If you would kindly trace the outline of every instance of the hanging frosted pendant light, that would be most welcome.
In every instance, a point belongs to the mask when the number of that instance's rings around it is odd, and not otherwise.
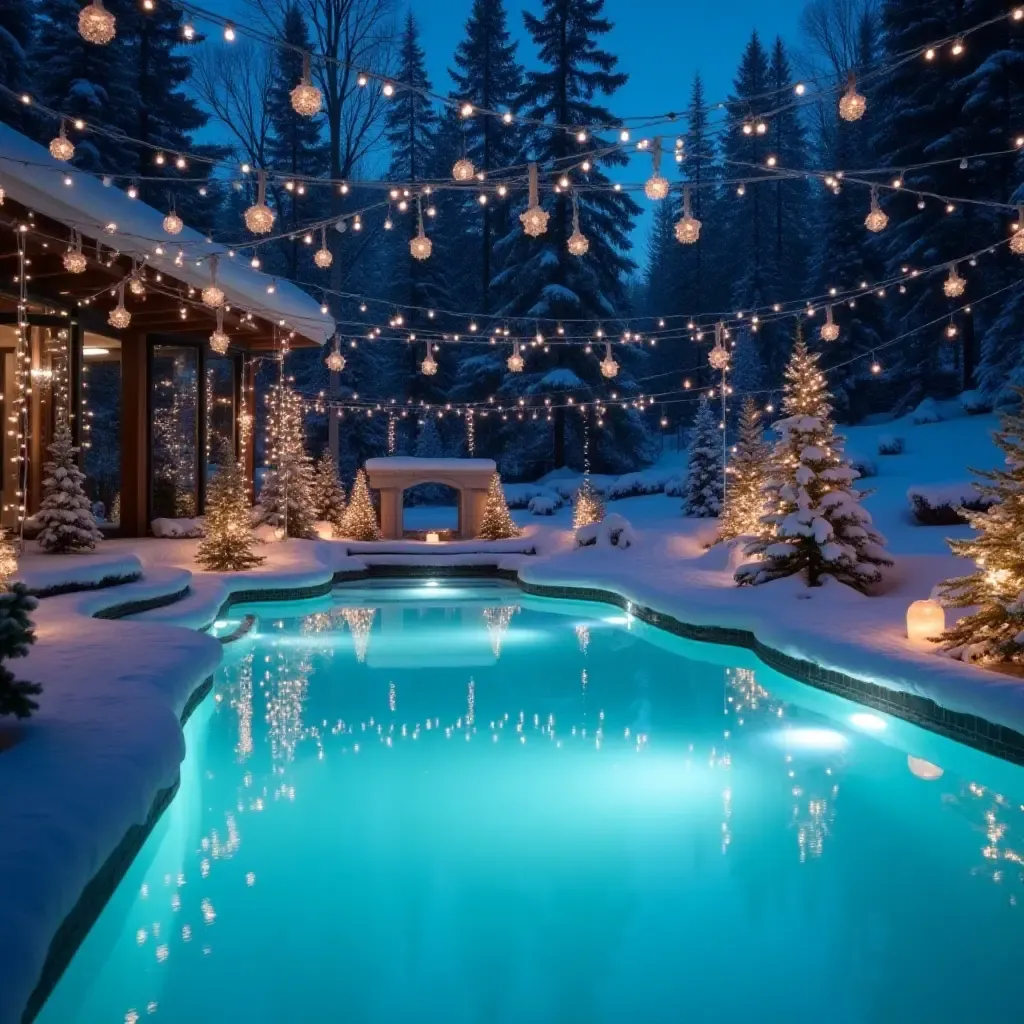
[[[436,374],[438,370],[438,364],[434,358],[429,343],[424,360],[420,363],[420,369],[423,374],[427,376],[432,376]]]
[[[507,360],[507,366],[510,372],[515,373],[519,373],[523,371],[525,363],[520,351],[519,342],[515,340],[512,354]]]
[[[849,122],[853,122],[861,119],[866,111],[867,102],[864,96],[859,93],[856,88],[855,74],[851,71],[848,77],[848,82],[846,90],[839,101],[839,114],[842,119]]]
[[[321,245],[314,255],[314,261],[317,267],[324,269],[329,268],[333,262],[333,256],[326,242],[326,228],[321,226],[320,233],[321,241]]]
[[[409,247],[411,255],[418,260],[425,260],[430,257],[432,250],[432,241],[425,235],[421,199],[417,195],[417,212],[418,228],[417,235],[410,240]]]
[[[204,288],[201,294],[203,303],[209,307],[214,308],[219,308],[223,306],[225,301],[225,295],[222,289],[218,286],[217,278],[219,263],[219,256],[213,255],[210,260],[211,283]]]
[[[227,353],[229,346],[229,336],[224,332],[223,325],[223,320],[224,312],[223,308],[218,308],[216,312],[216,328],[211,335],[209,340],[211,348],[217,355],[223,355]]]
[[[184,227],[183,221],[177,214],[173,207],[165,217],[163,221],[163,228],[166,233],[173,236],[180,234]]]
[[[65,122],[62,119],[59,129],[58,136],[53,139],[49,145],[49,151],[51,156],[55,159],[62,162],[68,162],[73,158],[75,151],[75,147],[71,141],[67,138]]]
[[[323,97],[320,89],[311,83],[310,56],[307,52],[303,54],[303,68],[301,81],[290,93],[291,106],[296,113],[305,117],[314,117],[320,110],[322,105]]]
[[[328,369],[332,372],[339,373],[343,371],[347,363],[340,350],[340,340],[336,334],[334,335],[332,351],[327,356],[325,362]]]
[[[82,239],[76,228],[72,230],[71,245],[63,258],[63,266],[69,273],[80,274],[85,272],[87,265],[87,261],[82,250]]]
[[[714,370],[723,371],[728,367],[730,356],[724,344],[725,332],[724,325],[720,320],[715,326],[715,340],[713,348],[710,351],[708,357],[709,363]]]
[[[660,137],[655,137],[652,146],[652,175],[646,182],[644,188],[646,197],[653,201],[659,201],[665,199],[669,192],[669,181],[660,174],[660,165],[662,152]]]
[[[117,329],[125,329],[130,325],[131,319],[131,315],[124,306],[124,283],[122,282],[118,288],[118,299],[116,307],[109,312],[108,319],[109,325]]]
[[[256,203],[245,211],[244,217],[247,228],[254,234],[269,234],[273,228],[276,214],[266,205],[266,174],[265,170],[258,170],[258,194]]]
[[[521,223],[526,234],[532,237],[537,237],[546,233],[549,215],[540,205],[539,200],[538,173],[536,162],[530,162],[529,167],[529,186],[528,207],[520,216]]]
[[[606,341],[605,344],[605,354],[600,364],[600,369],[603,376],[607,379],[612,379],[618,374],[619,366],[612,354],[611,343]]]
[[[128,287],[130,291],[133,295],[140,296],[145,293],[145,286],[141,272],[136,261],[133,258],[132,265],[132,272]]]
[[[832,304],[826,307],[826,320],[820,329],[820,336],[823,341],[829,342],[833,342],[837,341],[840,335],[840,328],[834,321]]]
[[[951,264],[949,274],[943,285],[944,294],[949,298],[958,298],[964,294],[966,287],[966,280],[960,275],[956,264]]]
[[[92,0],[91,4],[80,11],[78,22],[79,33],[87,41],[94,44],[105,45],[111,42],[116,36],[116,22],[114,17],[104,6],[101,0]]]
[[[1024,205],[1018,205],[1018,219],[1013,231],[1009,244],[1010,251],[1017,255],[1024,255]]]
[[[475,173],[475,169],[473,163],[466,157],[464,156],[456,161],[452,168],[452,176],[455,181],[464,182],[472,180]]]
[[[889,221],[888,217],[879,205],[878,192],[876,187],[872,187],[871,194],[871,208],[865,220],[865,226],[870,232],[877,233],[883,231],[887,226]]]
[[[674,230],[677,241],[687,245],[696,243],[699,239],[702,225],[700,221],[693,217],[691,207],[691,197],[690,186],[685,186],[683,200],[683,216],[675,225]]]
[[[572,197],[572,221],[573,231],[567,242],[568,251],[574,256],[581,257],[586,254],[589,248],[589,241],[582,233],[580,229],[577,194],[574,190]]]

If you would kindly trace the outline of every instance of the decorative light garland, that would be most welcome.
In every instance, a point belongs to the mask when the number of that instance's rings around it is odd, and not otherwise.
[[[101,0],[92,0],[91,4],[79,12],[78,27],[80,35],[88,42],[99,45],[109,44],[116,36],[116,19],[104,6]]]
[[[131,319],[131,315],[127,310],[124,304],[124,284],[123,282],[118,286],[117,299],[117,305],[109,312],[107,320],[109,325],[120,330],[126,329],[130,325]]]
[[[600,364],[600,369],[603,376],[607,379],[612,379],[616,377],[619,371],[619,365],[612,355],[611,342],[605,342],[605,354]]]
[[[524,370],[525,362],[520,352],[519,344],[518,340],[513,343],[513,352],[506,362],[509,371],[513,373],[519,373]]]
[[[959,274],[957,264],[954,263],[950,265],[949,275],[943,284],[944,295],[949,298],[958,298],[964,294],[966,287],[966,280]]]
[[[321,225],[320,232],[320,247],[314,255],[314,262],[319,269],[326,269],[330,268],[333,262],[333,255],[327,245],[326,236],[326,227]]]
[[[877,186],[873,186],[871,190],[871,208],[865,220],[865,227],[870,231],[874,233],[878,233],[884,230],[887,226],[889,221],[888,217],[879,205],[878,190]]]
[[[325,362],[329,370],[333,373],[339,373],[343,371],[347,363],[340,350],[340,340],[336,334],[333,340],[333,348],[326,358]]]
[[[826,306],[826,320],[820,329],[820,336],[823,341],[829,342],[833,342],[837,341],[840,335],[840,327],[835,323],[833,315],[833,306],[830,304]]]
[[[71,245],[63,257],[63,266],[69,273],[76,274],[84,273],[87,267],[87,261],[83,251],[82,237],[76,229],[72,229],[72,236]]]
[[[669,181],[659,173],[662,153],[661,138],[655,137],[651,146],[652,160],[652,175],[646,182],[644,187],[645,195],[652,201],[664,200],[669,195]]]
[[[214,254],[210,259],[211,283],[202,290],[201,297],[204,304],[210,308],[219,309],[224,305],[226,297],[222,289],[218,286],[217,276],[220,258]]]
[[[55,159],[62,162],[68,162],[73,158],[75,151],[75,147],[71,141],[66,137],[66,130],[65,123],[62,119],[60,126],[58,136],[51,141],[49,145],[49,153]]]
[[[854,122],[859,120],[863,117],[867,107],[867,102],[864,96],[859,93],[856,88],[856,79],[852,70],[848,76],[848,81],[846,90],[839,101],[839,114],[842,119],[849,122]]]
[[[418,227],[417,234],[409,241],[409,250],[413,258],[423,261],[429,258],[432,251],[432,243],[425,233],[421,198],[417,195],[417,221]]]

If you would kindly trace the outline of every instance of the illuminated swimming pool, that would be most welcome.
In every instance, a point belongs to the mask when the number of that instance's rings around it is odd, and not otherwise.
[[[682,641],[599,605],[527,598],[511,587],[444,584],[342,589],[321,602],[233,609],[259,618],[251,636],[230,646],[213,694],[190,720],[180,790],[40,1015],[43,1024],[359,1022],[765,1022],[827,1019],[830,1024],[944,1024],[1022,1019],[1018,980],[1024,967],[1024,771],[778,675],[743,651]]]

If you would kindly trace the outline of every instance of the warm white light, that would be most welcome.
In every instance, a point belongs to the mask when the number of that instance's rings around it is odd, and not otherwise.
[[[475,168],[471,161],[466,158],[461,158],[453,165],[452,172],[452,176],[454,180],[463,182],[471,180],[474,176],[475,172]]]
[[[657,201],[665,199],[669,192],[669,184],[668,180],[659,174],[655,174],[646,181],[644,188],[646,197],[653,201]]]
[[[539,205],[530,207],[519,216],[526,234],[532,237],[538,237],[546,232],[549,218],[549,214]]]
[[[224,25],[223,36],[226,42],[234,42],[237,37],[236,31],[232,23],[229,22]]]
[[[320,89],[308,81],[302,81],[291,91],[290,96],[291,105],[294,111],[301,116],[308,117],[314,117],[320,110],[322,105],[323,97]]]
[[[888,224],[889,218],[881,208],[879,204],[877,192],[873,189],[871,195],[871,208],[869,213],[865,219],[865,227],[870,231],[874,233],[880,232],[885,229]]]
[[[440,538],[438,533],[432,531],[426,533],[426,539],[425,537],[427,543],[435,544],[440,543]]]
[[[567,247],[569,252],[574,256],[581,257],[587,253],[589,249],[589,241],[577,227],[567,241]]]
[[[113,327],[117,329],[125,329],[130,325],[131,319],[131,315],[125,308],[121,302],[108,314],[108,323]]]
[[[172,211],[163,219],[163,227],[166,233],[173,235],[180,234],[184,227],[184,224],[182,220],[176,213]]]
[[[907,754],[907,760],[908,768],[914,776],[925,781],[935,781],[939,779],[943,776],[944,772],[942,768],[922,758]]]
[[[74,155],[75,149],[74,145],[66,136],[64,127],[62,123],[58,136],[53,139],[49,145],[49,152],[53,158],[62,162],[70,161]]]
[[[316,266],[322,269],[327,269],[333,264],[333,256],[330,250],[326,247],[322,247],[314,253],[314,261]]]
[[[211,335],[209,341],[211,349],[218,355],[222,355],[226,354],[229,348],[230,340],[228,335],[222,330],[218,328]]]
[[[429,349],[427,354],[420,365],[421,372],[425,375],[432,376],[436,374],[438,369],[438,365]]]
[[[957,298],[964,294],[966,287],[966,281],[958,272],[956,265],[951,265],[949,275],[943,284],[944,295],[950,298]]]
[[[385,82],[382,88],[382,91],[385,96],[390,98],[394,95],[395,89],[394,85],[390,82]]]
[[[100,45],[109,44],[116,36],[116,24],[114,16],[106,10],[101,0],[92,0],[91,5],[84,8],[79,14],[78,25],[80,34],[86,41]]]
[[[702,223],[692,216],[689,186],[684,191],[684,203],[683,216],[674,226],[675,238],[682,244],[694,244],[699,240]]]
[[[216,308],[223,306],[225,299],[225,293],[216,285],[211,284],[204,288],[201,294],[203,303],[209,307]]]
[[[411,239],[409,245],[410,252],[413,257],[418,260],[425,260],[430,257],[432,250],[432,241],[422,231],[422,226],[419,234]]]
[[[110,351],[108,348],[95,346],[84,346],[82,350],[84,357],[97,357],[107,355]]]
[[[851,74],[847,89],[839,101],[839,113],[841,118],[846,121],[851,122],[861,119],[866,111],[867,101],[863,95],[857,92],[853,75]]]

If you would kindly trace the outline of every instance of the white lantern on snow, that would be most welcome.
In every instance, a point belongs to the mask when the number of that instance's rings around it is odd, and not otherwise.
[[[933,640],[945,631],[945,614],[942,605],[932,599],[914,601],[908,608],[906,620],[907,636],[912,643],[919,643]]]

